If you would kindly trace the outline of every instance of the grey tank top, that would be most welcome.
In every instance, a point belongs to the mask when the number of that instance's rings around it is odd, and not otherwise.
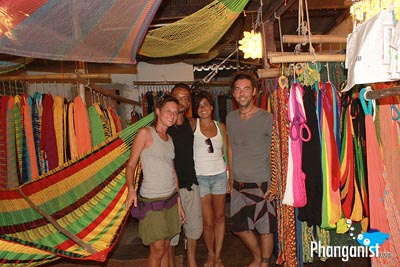
[[[143,150],[140,156],[143,168],[143,180],[140,189],[140,196],[147,198],[157,198],[170,196],[176,189],[176,184],[174,176],[173,162],[174,156],[174,146],[170,135],[167,142],[161,139],[153,127],[149,127],[152,136],[153,144],[148,148]]]
[[[241,120],[239,112],[240,111],[236,110],[229,113],[226,118],[227,130],[232,150],[232,171],[234,180],[240,182],[261,182],[270,181],[271,177],[270,162],[271,139],[272,129],[273,115],[265,110],[260,110],[247,120]]]

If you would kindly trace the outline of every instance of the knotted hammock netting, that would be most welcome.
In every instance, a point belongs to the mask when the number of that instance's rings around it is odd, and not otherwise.
[[[116,63],[136,64],[136,54],[152,57],[167,57],[177,55],[207,53],[225,34],[247,4],[249,0],[215,0],[198,11],[174,23],[146,32],[162,0],[137,0],[133,1],[117,0],[66,1],[60,0],[47,1],[43,0],[19,0],[17,1],[2,1],[0,11],[0,53],[26,57],[89,62]]]
[[[54,261],[62,257],[85,260],[105,261],[108,254],[114,246],[128,216],[125,210],[125,199],[127,191],[125,184],[125,165],[130,153],[130,148],[136,134],[139,129],[150,124],[155,117],[152,113],[94,148],[84,156],[56,168],[35,180],[10,190],[0,191],[0,266],[35,266]],[[73,241],[68,234],[80,240],[82,244]],[[61,232],[59,228],[67,231],[67,235]]]

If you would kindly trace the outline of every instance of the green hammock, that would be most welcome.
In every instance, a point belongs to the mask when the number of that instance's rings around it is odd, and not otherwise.
[[[125,165],[130,153],[130,147],[139,129],[152,123],[154,117],[152,113],[94,148],[84,156],[63,165],[42,176],[38,179],[9,190],[0,191],[0,266],[35,266],[51,262],[64,257],[83,260],[105,261],[108,254],[113,248],[128,216],[125,210],[125,200],[127,191],[125,184]]]
[[[227,31],[240,14],[248,2],[248,0],[214,0],[203,8],[196,12],[174,23],[163,27],[148,31],[141,48],[138,53],[144,56],[151,57],[166,57],[185,54],[193,54],[208,53]]]

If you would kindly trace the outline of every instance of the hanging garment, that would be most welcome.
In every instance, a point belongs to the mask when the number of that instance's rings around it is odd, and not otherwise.
[[[65,162],[64,145],[65,147],[64,128],[64,98],[60,96],[55,96],[54,100],[53,109],[54,127],[55,135],[57,146],[58,164],[60,165],[64,163]]]
[[[8,102],[10,97],[8,96],[1,96],[0,101],[0,189],[4,189],[8,188],[8,177],[7,156],[7,129],[8,123],[7,118]]]
[[[112,115],[111,111],[110,111],[109,107],[104,107],[104,108],[103,112],[107,114],[107,116],[109,124],[110,132],[110,136],[111,136],[115,135],[117,131],[116,132],[116,128],[114,118]]]
[[[220,121],[224,123],[226,122],[227,110],[227,97],[225,93],[221,92],[218,96],[218,102]]]
[[[360,196],[355,179],[355,166],[354,145],[355,139],[351,114],[351,96],[347,96],[342,104],[343,108],[342,117],[342,148],[340,156],[341,186],[341,196],[342,210],[344,217],[356,221],[361,221],[363,213],[362,212],[362,205]]]
[[[121,119],[118,115],[115,110],[112,106],[108,106],[107,109],[109,113],[113,120],[115,129],[115,132],[118,133],[122,130],[122,123]]]
[[[310,141],[311,133],[306,123],[307,119],[304,112],[303,99],[304,91],[300,84],[296,83],[292,85],[288,103],[288,118],[290,122],[289,146],[288,165],[286,183],[286,187],[283,200],[281,201],[285,204],[295,207],[302,207],[306,205],[307,201],[307,197],[305,185],[306,176],[302,169],[302,143]]]
[[[279,88],[272,93],[272,105],[274,118],[272,132],[271,159],[271,184],[270,191],[280,199],[282,198],[286,184],[288,153],[289,123],[287,116],[288,88]],[[286,266],[295,267],[299,265],[296,258],[296,240],[295,217],[294,207],[284,205],[278,200],[277,205],[278,233],[278,244],[279,250],[276,264]]]
[[[58,158],[56,136],[54,125],[54,121],[53,106],[54,102],[53,98],[51,94],[45,94],[43,102],[43,109],[41,129],[40,146],[43,159],[45,166],[44,170],[46,172],[55,168],[58,166],[59,159]]]
[[[35,92],[33,96],[32,111],[32,116],[33,132],[34,142],[36,154],[37,162],[38,166],[39,176],[44,173],[44,171],[41,154],[40,145],[41,128],[42,110],[43,112],[42,103],[42,94]]]
[[[102,112],[98,106],[98,104],[94,104],[88,108],[88,112],[90,123],[91,134],[92,146],[93,147],[99,144],[104,141],[106,137],[104,132],[103,125],[103,121],[101,117]]]
[[[389,105],[387,104],[383,104],[381,100],[378,114],[379,120],[379,127],[380,141],[382,148],[383,161],[384,163],[387,176],[383,176],[386,182],[385,195],[385,208],[388,216],[388,220],[390,231],[391,246],[390,251],[392,256],[390,259],[395,266],[400,266],[400,214],[399,210],[400,204],[400,180],[399,178],[400,168],[399,164],[400,160],[399,129],[398,121],[396,121],[397,117],[392,117],[392,109],[394,104]],[[392,101],[391,103],[396,103]]]
[[[322,181],[321,156],[321,147],[318,127],[318,123],[315,102],[316,104],[315,93],[312,87],[308,86],[304,87],[303,86],[304,92],[303,100],[305,112],[307,119],[307,124],[310,130],[311,136],[310,141],[302,143],[302,169],[307,177],[305,183],[308,201],[306,205],[298,210],[298,220],[307,222],[307,226],[317,225],[321,225],[322,190]]]
[[[336,223],[341,217],[341,208],[339,187],[340,183],[340,171],[338,150],[334,132],[334,109],[337,108],[331,100],[329,96],[334,94],[327,92],[333,90],[332,84],[328,83],[324,84],[320,83],[316,83],[318,96],[317,101],[317,105],[319,125],[319,133],[321,145],[321,156],[323,180],[322,221],[321,227],[325,229],[331,229],[336,227]]]
[[[36,179],[39,175],[39,173],[36,152],[34,143],[34,139],[32,119],[32,115],[31,108],[33,103],[32,97],[23,94],[23,103],[24,125],[24,138],[27,149],[26,154],[22,159],[27,161],[26,164],[27,167],[26,172],[23,173],[23,178],[26,174],[27,179],[25,180],[30,181]]]
[[[15,140],[17,171],[18,183],[21,184],[26,181],[22,181],[22,176],[23,162],[22,158],[23,150],[23,118],[21,113],[22,109],[21,104],[21,96],[17,94],[14,98],[13,113],[13,121],[15,129]]]
[[[6,140],[7,148],[6,146],[7,153],[6,151],[7,159],[7,181],[6,188],[12,188],[18,186],[19,184],[17,168],[16,145],[16,140],[14,120],[14,114],[13,110],[14,106],[14,97],[11,96],[8,101],[7,105],[6,116]]]
[[[68,159],[76,159],[78,156],[78,152],[76,136],[75,125],[74,113],[75,105],[73,101],[70,101],[67,106],[67,118],[68,122],[67,126],[68,130],[68,138],[69,152],[70,158]]]
[[[76,141],[77,152],[78,156],[81,156],[92,148],[90,125],[88,112],[85,104],[80,96],[77,96],[74,100],[74,125],[75,129]]]
[[[360,99],[365,115],[366,139],[367,164],[368,176],[368,187],[370,214],[369,220],[370,222],[370,228],[379,230],[381,232],[386,233],[390,233],[390,230],[388,220],[388,214],[385,208],[386,208],[388,199],[384,195],[388,193],[384,176],[384,166],[380,149],[377,138],[374,124],[372,116],[373,111],[372,100],[367,103],[364,97],[366,90],[364,87],[360,92]],[[378,257],[371,257],[372,264],[378,264],[378,266],[399,266],[393,263],[392,258]],[[392,241],[390,238],[380,245],[379,251],[390,251]]]

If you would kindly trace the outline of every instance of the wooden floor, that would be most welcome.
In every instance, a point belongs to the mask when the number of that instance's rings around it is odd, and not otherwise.
[[[79,267],[83,266],[102,267],[123,267],[127,266],[138,267],[146,266],[146,261],[149,251],[148,247],[142,245],[138,235],[138,222],[133,219],[129,219],[126,225],[119,241],[115,248],[110,254],[108,260],[104,263],[81,261],[71,261],[65,260],[46,265],[46,267]],[[251,255],[241,242],[238,237],[232,234],[229,230],[228,224],[224,242],[222,257],[225,267],[242,267],[247,265],[251,260]],[[350,259],[347,263],[338,258],[330,258],[325,262],[321,262],[318,258],[314,258],[313,264],[303,264],[307,267],[339,267],[343,266],[366,267],[371,266],[369,258]],[[177,267],[186,266],[186,252],[184,246],[184,239],[181,235],[181,240],[176,250],[177,259],[176,257]],[[207,250],[202,239],[198,242],[197,255],[198,266],[202,267],[207,259]],[[280,266],[274,263],[270,266]]]

